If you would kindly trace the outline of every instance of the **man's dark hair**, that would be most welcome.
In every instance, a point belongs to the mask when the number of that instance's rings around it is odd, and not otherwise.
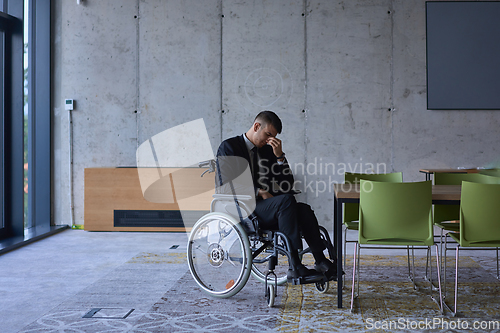
[[[282,123],[279,117],[272,111],[261,111],[256,117],[254,121],[254,122],[257,121],[263,125],[271,124],[275,128],[279,135],[281,133],[282,129]]]

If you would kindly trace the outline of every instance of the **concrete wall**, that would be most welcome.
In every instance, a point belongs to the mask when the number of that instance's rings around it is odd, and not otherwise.
[[[342,181],[344,171],[402,171],[405,181],[424,180],[418,168],[433,167],[489,166],[499,160],[500,113],[493,111],[426,111],[425,42],[425,0],[351,0],[347,1],[291,0],[203,0],[99,0],[84,0],[80,6],[74,1],[53,0],[53,52],[54,224],[70,223],[69,186],[69,134],[68,115],[63,103],[65,98],[76,99],[76,109],[73,113],[74,189],[75,224],[84,224],[84,168],[135,165],[135,152],[138,146],[150,137],[171,127],[200,118],[205,121],[214,152],[221,140],[246,131],[258,110],[271,109],[278,113],[284,122],[283,145],[303,192],[299,199],[309,202],[316,211],[321,224],[332,228],[333,195],[329,184]]]

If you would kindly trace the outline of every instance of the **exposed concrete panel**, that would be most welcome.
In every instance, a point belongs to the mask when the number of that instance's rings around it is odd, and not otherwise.
[[[283,132],[279,136],[283,142],[283,148],[289,161],[301,162],[304,158],[304,116],[303,112],[305,95],[304,86],[305,74],[304,51],[304,10],[302,1],[291,1],[286,0],[272,1],[257,0],[248,2],[223,1],[223,33],[222,38],[223,82],[223,102],[222,133],[223,139],[240,134],[248,130],[258,112],[264,110],[274,110],[283,121]]]
[[[65,98],[75,98],[74,125],[74,183],[76,223],[83,224],[83,169],[89,167],[135,165],[135,150],[140,143],[168,128],[200,118],[205,119],[212,148],[216,149],[221,140],[247,131],[256,113],[264,109],[276,110],[284,122],[283,145],[303,193],[299,198],[313,206],[321,224],[331,228],[333,210],[331,184],[342,181],[344,171],[403,171],[405,181],[425,179],[417,169],[427,167],[492,166],[500,161],[500,111],[426,111],[425,42],[425,0],[360,0],[338,1],[303,0],[243,1],[230,0],[182,1],[148,0],[87,0],[78,5],[73,1],[53,0],[53,60],[54,224],[69,223],[69,157],[68,116],[63,104]],[[377,169],[378,164],[386,165],[386,170]]]
[[[139,144],[156,134],[177,125],[200,118],[204,119],[214,151],[220,142],[220,106],[221,102],[220,41],[221,12],[219,0],[204,1],[202,6],[198,0],[181,1],[141,0],[139,6],[139,61],[138,65],[139,77]]]
[[[391,172],[391,114],[388,110],[391,106],[391,5],[391,0],[384,1],[350,1],[334,2],[310,1],[308,5],[307,28],[307,132],[306,136],[307,150],[307,198],[320,213],[320,222],[331,227],[332,223],[333,201],[332,184],[343,182],[343,172],[377,172],[377,164],[386,172]]]
[[[418,169],[427,167],[446,168],[486,166],[491,167],[500,162],[500,149],[498,143],[500,139],[500,115],[498,111],[434,111],[426,110],[425,19],[425,1],[401,1],[395,1],[394,46],[394,162],[396,171],[403,171],[405,180],[424,180],[423,175],[418,173]]]
[[[63,205],[68,202],[69,190],[68,172],[69,162],[68,114],[64,109],[64,98],[73,98],[76,102],[76,107],[73,113],[73,135],[75,224],[83,224],[84,167],[133,165],[135,160],[136,138],[136,116],[135,112],[136,98],[136,18],[136,0],[131,0],[117,1],[89,1],[80,6],[73,1],[56,1],[56,7],[61,9],[60,16],[56,20],[60,36],[56,36],[55,54],[60,61],[55,64],[59,72],[54,83],[55,94],[58,98],[54,100],[54,127],[56,128],[54,140],[55,161],[54,165],[55,218],[58,223],[69,223],[69,205]]]

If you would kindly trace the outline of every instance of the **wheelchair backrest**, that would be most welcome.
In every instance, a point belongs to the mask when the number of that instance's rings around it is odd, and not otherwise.
[[[249,216],[253,211],[248,204],[252,205],[251,204],[252,197],[238,198],[237,196],[237,203],[240,209],[240,213],[238,213],[238,209],[235,201],[233,195],[225,195],[215,194],[211,204],[211,212],[219,212],[226,213],[238,219],[240,218],[238,214],[241,214],[241,218],[245,218]]]
[[[215,180],[216,184],[216,193],[211,205],[211,211],[227,213],[237,218],[245,218],[254,211],[256,203],[254,183],[248,161],[244,158],[236,156],[218,156],[217,161],[217,167]],[[238,207],[241,212],[238,212]]]

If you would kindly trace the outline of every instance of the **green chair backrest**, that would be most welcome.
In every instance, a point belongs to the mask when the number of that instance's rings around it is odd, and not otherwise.
[[[484,169],[479,171],[480,174],[488,175],[498,177],[500,177],[500,169]]]
[[[500,247],[500,207],[499,203],[500,195],[500,184],[486,184],[467,182],[463,181],[462,185],[460,209],[460,246],[473,247]]]
[[[477,173],[475,179],[474,176],[471,180],[471,182],[486,184],[500,184],[500,176],[496,176],[484,174]]]
[[[434,176],[434,183],[437,185],[461,185],[462,181],[466,181],[478,183],[497,184],[500,179],[493,176],[476,173],[435,173]],[[438,222],[455,220],[459,220],[459,204],[454,205],[434,205],[434,221]]]
[[[355,173],[345,172],[344,177],[345,182],[355,183],[359,183],[361,179],[365,180],[369,180],[383,182],[392,182],[399,183],[403,182],[403,177],[402,172],[389,173],[383,174],[371,174]]]
[[[424,245],[429,246],[434,244],[433,235],[432,212],[432,181],[403,183],[390,183],[361,180],[360,193],[359,227],[358,240],[360,244],[410,245]]]
[[[435,173],[434,176],[434,183],[437,185],[461,185],[462,181],[468,181],[478,183],[497,184],[500,178],[495,177],[495,176],[477,173]]]
[[[344,182],[347,184],[354,184],[359,183],[361,179],[367,180],[387,182],[396,182],[400,183],[403,182],[403,177],[402,172],[389,173],[383,174],[371,174],[355,173],[345,172],[344,177]],[[344,222],[358,221],[359,217],[359,203],[346,203],[344,207]]]

